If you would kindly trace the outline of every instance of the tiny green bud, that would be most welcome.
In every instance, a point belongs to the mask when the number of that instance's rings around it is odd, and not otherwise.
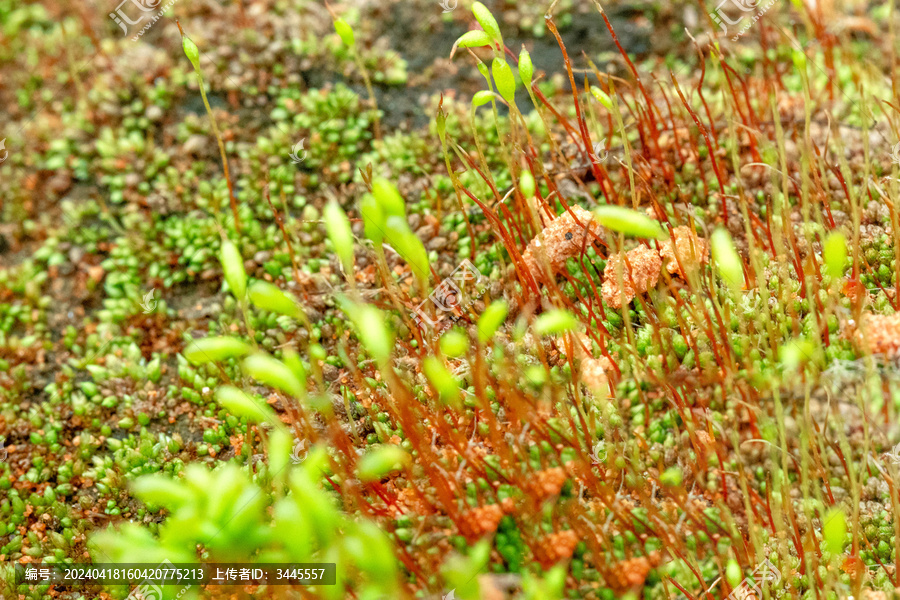
[[[660,477],[660,482],[663,486],[670,487],[676,487],[682,484],[683,475],[680,467],[674,466],[664,471]]]
[[[569,312],[561,309],[553,309],[543,314],[535,321],[534,328],[535,332],[539,335],[557,335],[575,329],[578,323],[574,316]]]
[[[406,220],[406,212],[405,203],[397,188],[389,181],[383,178],[375,178],[372,183],[372,192],[380,207],[385,217],[396,216]]]
[[[530,55],[527,50],[523,46],[520,52],[518,66],[520,77],[526,88],[530,89],[532,84],[534,68]]]
[[[842,277],[848,254],[846,239],[844,235],[838,232],[833,232],[827,236],[824,242],[822,254],[827,274],[834,279]]]
[[[815,358],[816,347],[810,340],[802,338],[798,338],[788,341],[779,348],[779,356],[780,362],[786,373],[792,373],[797,371],[802,365],[810,360]]]
[[[484,77],[486,82],[490,81],[489,71],[487,65],[483,62],[479,60],[476,64],[476,67],[481,75]]]
[[[495,83],[498,91],[503,98],[508,104],[513,105],[515,100],[514,98],[516,85],[514,76],[511,69],[504,59],[498,57],[493,59],[492,67],[492,71]]]
[[[345,213],[335,200],[333,200],[326,205],[324,212],[325,223],[328,236],[331,241],[345,271],[349,275],[353,272],[353,237],[350,223]]]
[[[726,579],[732,588],[736,588],[740,583],[742,579],[742,573],[739,565],[737,561],[733,559],[729,559],[726,569]]]
[[[454,48],[459,48],[482,47],[490,44],[491,38],[488,34],[483,31],[477,30],[473,30],[467,32],[458,38],[454,45]]]
[[[840,509],[831,509],[825,516],[822,527],[823,537],[825,544],[825,548],[833,555],[841,554],[847,533],[847,528],[846,519],[843,513]]]
[[[668,237],[658,222],[643,214],[631,209],[616,205],[600,205],[594,211],[596,221],[606,228],[632,236],[655,239]]]
[[[265,403],[255,398],[250,396],[241,390],[232,386],[223,386],[217,389],[215,396],[218,403],[231,413],[239,417],[245,417],[252,421],[257,422],[267,421],[274,424],[280,422],[272,409]]]
[[[507,316],[509,307],[505,301],[501,300],[496,300],[489,305],[482,314],[478,321],[477,326],[479,341],[483,344],[492,338]]]
[[[494,95],[493,93],[487,90],[481,90],[474,95],[472,101],[473,106],[477,108],[491,101]]]
[[[459,330],[453,329],[444,334],[440,340],[440,348],[443,353],[451,357],[456,358],[463,355],[467,350],[469,342],[468,338]]]
[[[612,112],[614,109],[614,105],[612,100],[610,96],[598,87],[591,86],[590,91],[597,101],[609,111]]]
[[[221,361],[229,358],[244,356],[252,350],[251,346],[237,338],[213,336],[193,340],[182,352],[183,356],[192,364]]]
[[[370,355],[382,366],[387,364],[394,346],[394,335],[389,329],[388,320],[380,310],[369,304],[358,304],[339,296],[338,304],[341,309],[349,318],[363,346]]]
[[[531,172],[527,170],[523,170],[519,178],[519,185],[520,191],[525,198],[531,198],[535,196],[536,190],[536,185],[534,177]]]
[[[441,107],[439,107],[435,119],[437,132],[443,146],[446,142],[446,115]]]
[[[374,242],[376,248],[380,248],[385,232],[385,216],[380,204],[373,195],[366,193],[360,201],[360,213],[363,219],[365,236]]]
[[[334,25],[335,29],[342,41],[347,47],[352,48],[355,46],[355,38],[354,33],[350,25],[344,20],[339,18],[334,20]]]
[[[428,254],[421,240],[413,233],[404,219],[396,216],[389,216],[385,222],[385,234],[389,243],[412,268],[417,278],[421,281],[426,282],[430,273]]]
[[[372,450],[362,457],[358,463],[357,477],[360,481],[367,482],[378,480],[392,472],[400,469],[411,461],[408,454],[398,446],[390,445],[383,445]]]
[[[304,383],[299,380],[295,372],[281,361],[267,354],[260,353],[248,356],[242,363],[242,367],[245,373],[264,384],[277,388],[295,398],[301,397],[305,395]]]
[[[295,318],[299,318],[303,315],[300,308],[292,297],[281,290],[274,284],[261,280],[256,280],[249,286],[248,295],[250,302],[255,306],[262,309]]]
[[[722,278],[735,294],[739,292],[744,282],[742,261],[734,246],[732,239],[728,231],[722,228],[718,228],[713,233],[710,240],[712,260]]]
[[[794,49],[792,52],[792,60],[795,66],[801,73],[806,74],[807,70],[807,58],[804,52],[798,49]]]
[[[200,71],[199,60],[199,50],[195,43],[189,38],[184,35],[182,39],[183,43],[183,48],[186,55],[192,64],[195,70],[199,72]]]
[[[234,243],[227,239],[222,242],[220,253],[220,261],[222,265],[224,276],[234,296],[239,299],[243,299],[246,292],[246,273],[244,269],[243,260],[240,252]]]
[[[433,356],[425,357],[425,359],[422,364],[422,369],[428,380],[435,388],[443,402],[462,408],[459,398],[460,392],[459,383],[450,371],[441,360]]]

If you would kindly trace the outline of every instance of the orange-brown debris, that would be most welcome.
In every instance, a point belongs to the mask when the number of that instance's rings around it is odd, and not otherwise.
[[[536,559],[545,567],[549,567],[562,560],[570,558],[574,552],[578,542],[578,537],[575,531],[570,530],[566,530],[551,534],[545,537],[535,549]]]
[[[533,495],[539,499],[544,499],[559,494],[560,491],[567,478],[566,472],[560,467],[555,467],[543,471],[539,471],[534,473],[529,483]]]
[[[845,282],[842,288],[844,295],[850,300],[851,304],[857,307],[862,307],[869,299],[869,295],[865,285],[858,280],[852,280],[852,279]]]
[[[599,397],[605,398],[609,397],[609,381],[607,373],[613,367],[610,359],[605,356],[595,358],[591,353],[592,344],[590,338],[583,334],[576,334],[574,340],[574,355],[580,359],[580,379],[592,393]]]
[[[568,258],[578,256],[584,248],[589,247],[593,242],[594,237],[600,233],[601,227],[594,219],[592,213],[574,204],[570,209],[558,217],[531,241],[523,256],[526,267],[538,282],[546,282],[545,269],[540,266],[545,263],[553,277],[563,269]],[[586,234],[588,239],[584,240]]]
[[[667,267],[668,272],[686,278],[683,268],[689,270],[694,269],[700,265],[708,262],[709,254],[709,245],[707,241],[698,237],[688,226],[679,226],[673,230],[673,235],[671,239],[665,240],[660,243],[660,255],[664,260],[668,260]]]
[[[900,355],[900,313],[889,315],[879,315],[871,313],[864,313],[861,319],[861,323],[853,334],[853,338],[858,347],[872,354],[882,354],[892,357]]]
[[[852,581],[859,582],[861,581],[863,576],[867,574],[868,570],[865,564],[861,558],[857,556],[847,556],[841,564],[841,570],[849,575]]]
[[[476,540],[480,538],[485,534],[496,530],[504,514],[501,506],[495,504],[473,508],[462,515],[461,532],[470,540]]]
[[[594,358],[588,358],[584,359],[581,363],[581,379],[593,393],[608,397],[609,393],[609,380],[606,371],[611,368],[611,363],[606,357]]]
[[[623,303],[623,292],[625,304],[629,303],[638,293],[644,293],[656,285],[661,271],[662,263],[659,253],[642,245],[631,250],[625,254],[624,264],[621,253],[612,256],[608,259],[604,273],[604,280],[601,290],[602,296],[608,305],[614,308],[620,308]],[[618,284],[618,270],[622,269],[623,289],[620,291]]]
[[[651,569],[658,565],[660,561],[659,552],[652,552],[649,557],[638,557],[625,560],[618,563],[606,575],[608,585],[619,595],[632,591],[636,591],[642,588]]]

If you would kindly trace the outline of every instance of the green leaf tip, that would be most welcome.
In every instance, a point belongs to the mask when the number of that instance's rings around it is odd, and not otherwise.
[[[220,253],[220,261],[222,265],[224,277],[234,296],[240,300],[244,298],[247,288],[247,278],[243,263],[243,259],[239,250],[234,243],[227,239],[222,242]]]
[[[508,304],[502,300],[496,300],[489,305],[482,314],[477,323],[478,339],[483,344],[491,339],[502,324],[508,314],[509,308]]]
[[[410,455],[398,446],[390,445],[382,445],[371,451],[361,458],[358,464],[357,475],[361,482],[369,482],[378,480],[395,471],[402,469],[410,460]]]
[[[728,231],[720,227],[714,231],[710,239],[711,253],[713,262],[722,278],[735,294],[739,293],[743,285],[744,280],[743,273],[743,264],[739,255],[734,246],[731,236]]]
[[[643,214],[631,209],[620,206],[607,204],[598,207],[593,211],[595,218],[599,224],[611,230],[631,236],[654,239],[664,238],[668,235],[658,222]]]
[[[238,417],[244,417],[253,422],[269,422],[273,424],[279,422],[271,407],[259,400],[250,396],[238,388],[226,385],[219,388],[215,394],[216,401],[228,411]]]
[[[327,234],[337,254],[346,273],[352,274],[353,262],[353,236],[350,223],[345,213],[336,201],[332,200],[325,206],[324,217]]]
[[[598,87],[593,86],[589,88],[591,93],[597,101],[609,111],[612,112],[614,109],[614,104],[612,98],[605,92]]]
[[[291,317],[296,319],[301,317],[301,310],[299,306],[292,297],[281,290],[273,284],[262,280],[256,280],[250,286],[248,292],[249,300],[255,306],[262,309]]]
[[[535,321],[534,328],[535,332],[539,335],[558,335],[575,329],[578,323],[577,319],[568,311],[559,309],[553,309],[543,314]]]
[[[460,48],[483,47],[491,44],[491,37],[483,31],[479,30],[473,30],[467,32],[458,38],[454,44],[454,48],[452,53],[455,53],[455,49]]]
[[[234,357],[241,357],[252,352],[252,346],[236,338],[213,336],[194,340],[181,351],[184,357],[193,364],[200,364],[210,362],[217,362]]]
[[[496,20],[492,14],[482,2],[475,1],[472,6],[472,11],[474,16],[485,32],[489,35],[493,42],[497,43],[502,46],[502,36]]]

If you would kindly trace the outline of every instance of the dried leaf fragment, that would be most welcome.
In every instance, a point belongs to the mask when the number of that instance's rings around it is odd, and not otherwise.
[[[554,220],[530,242],[523,256],[526,267],[539,283],[547,280],[541,265],[546,261],[551,276],[554,276],[563,269],[568,258],[578,256],[584,247],[589,247],[593,242],[594,237],[601,233],[601,226],[594,219],[592,213],[575,205]],[[589,239],[584,240],[586,234]]]
[[[709,259],[709,244],[706,240],[699,238],[687,225],[674,228],[672,238],[660,242],[660,257],[668,262],[666,266],[669,274],[677,274],[683,278],[687,277],[682,269],[692,270],[703,264],[707,263]]]
[[[900,356],[900,313],[889,315],[880,315],[866,312],[862,315],[859,325],[853,333],[853,339],[858,347],[872,354],[883,354],[889,357]]]
[[[610,306],[617,309],[621,307],[623,303],[628,304],[638,294],[647,292],[651,288],[656,286],[662,267],[662,260],[657,252],[645,246],[641,245],[624,254],[620,253],[612,256],[608,259],[604,273],[604,281],[601,288],[603,300]],[[620,268],[622,273],[622,280],[623,288],[619,290],[619,272]]]

